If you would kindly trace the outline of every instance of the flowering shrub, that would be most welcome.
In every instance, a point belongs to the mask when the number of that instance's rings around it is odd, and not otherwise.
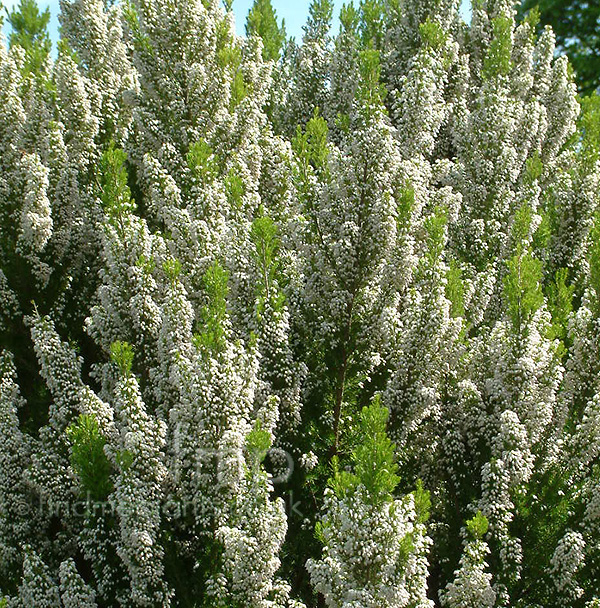
[[[537,33],[534,15],[517,24],[511,0],[474,0],[470,25],[460,18],[457,0],[366,0],[343,7],[339,35],[331,35],[332,0],[313,0],[302,43],[286,42],[269,0],[256,0],[245,38],[236,36],[229,0],[168,0],[61,1],[61,41],[54,59],[35,26],[36,12],[24,1],[22,31],[0,47],[0,607],[403,608],[594,608],[600,605],[600,127],[597,96],[580,102],[566,58],[556,57],[552,30]]]

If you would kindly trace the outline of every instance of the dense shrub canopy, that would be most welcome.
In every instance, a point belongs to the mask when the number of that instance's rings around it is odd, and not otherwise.
[[[235,35],[231,4],[208,0],[61,0],[61,42],[53,59],[44,32],[45,18],[24,1],[25,24],[0,51],[0,606],[13,608],[140,607],[284,608],[592,608],[600,606],[600,118],[598,98],[579,100],[566,57],[555,56],[555,34],[528,19],[517,25],[512,0],[474,0],[470,25],[460,19],[457,0],[363,0],[342,9],[340,32],[331,35],[332,1],[313,0],[301,45],[287,40],[268,0],[256,0],[244,38]]]

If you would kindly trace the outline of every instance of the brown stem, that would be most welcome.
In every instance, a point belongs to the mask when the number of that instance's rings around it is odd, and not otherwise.
[[[346,372],[347,372],[348,360],[345,344],[342,348],[342,364],[339,369],[338,374],[337,381],[336,396],[334,408],[334,442],[333,455],[337,455],[339,451],[339,446],[340,424],[342,405],[344,393]]]
[[[350,337],[355,300],[358,292],[362,283],[362,270],[358,261],[359,269],[358,273],[354,280],[350,290],[352,295],[347,307],[347,320],[342,339],[341,356],[341,365],[338,371],[337,378],[337,384],[334,408],[334,437],[333,456],[337,456],[339,452],[340,432],[340,424],[347,371],[349,362],[352,352],[348,352],[348,344]],[[360,193],[360,202],[358,208],[358,221],[359,231],[362,235],[362,228],[363,220],[362,213],[364,208],[366,192],[364,186]],[[363,183],[367,184],[368,167],[365,163],[363,174]]]
[[[334,407],[334,438],[333,455],[335,456],[339,454],[340,423],[345,386],[345,383],[350,357],[352,353],[348,351],[347,346],[349,341],[352,324],[352,319],[357,288],[352,290],[352,296],[348,304],[347,311],[347,320],[343,335],[341,351],[341,364],[337,376],[337,382],[336,395]]]

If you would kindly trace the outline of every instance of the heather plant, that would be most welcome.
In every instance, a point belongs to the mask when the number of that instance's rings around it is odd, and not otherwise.
[[[10,13],[14,34],[0,52],[0,607],[37,607],[402,608],[595,608],[600,596],[600,384],[600,233],[598,97],[578,98],[569,61],[556,54],[553,30],[539,28],[534,14],[517,24],[511,0],[476,0],[469,25],[461,20],[457,1],[365,0],[343,6],[339,33],[331,32],[333,2],[313,0],[301,43],[289,42],[269,0],[255,0],[243,38],[235,34],[231,2],[62,0],[60,45],[49,52],[46,14],[25,0]]]

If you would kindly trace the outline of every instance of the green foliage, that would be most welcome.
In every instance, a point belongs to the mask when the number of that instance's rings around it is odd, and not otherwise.
[[[154,50],[149,39],[148,35],[143,32],[140,26],[139,16],[137,10],[131,1],[124,2],[122,12],[124,21],[130,31],[133,44],[137,51],[150,56],[154,56]]]
[[[225,187],[228,201],[232,208],[237,210],[241,209],[245,192],[245,188],[243,179],[235,169],[231,168],[229,171],[225,180]]]
[[[325,531],[326,527],[323,522],[323,521],[318,520],[315,525],[315,537],[321,544],[325,546],[327,544],[327,540],[325,536]]]
[[[362,47],[380,50],[383,46],[384,38],[384,22],[386,14],[385,2],[381,0],[361,0],[360,5],[360,30]]]
[[[585,169],[591,171],[600,158],[600,93],[594,93],[588,97],[581,99],[581,113],[579,127],[579,132],[581,136],[581,151]]]
[[[596,312],[600,312],[600,211],[597,211],[594,217],[593,224],[589,237],[588,260],[590,271],[589,275],[590,279],[590,286],[593,292],[593,296]]]
[[[493,19],[493,38],[487,55],[485,58],[482,73],[483,79],[491,79],[500,76],[506,76],[510,71],[512,66],[511,62],[512,44],[512,30],[513,24],[512,20],[506,17],[499,16]]]
[[[529,252],[525,252],[513,256],[508,262],[508,272],[504,279],[504,292],[508,302],[509,315],[516,332],[520,333],[534,314],[544,303],[544,298],[541,286],[542,270],[542,263]]]
[[[231,95],[230,110],[233,111],[246,96],[248,92],[247,89],[246,83],[244,79],[242,71],[240,70],[235,72],[231,90]]]
[[[511,527],[513,532],[523,540],[523,560],[524,568],[521,580],[517,585],[526,588],[528,598],[532,604],[557,608],[564,606],[563,602],[553,594],[554,589],[548,575],[554,551],[560,539],[568,529],[572,529],[574,515],[582,507],[577,505],[577,497],[580,491],[579,483],[570,483],[563,467],[554,466],[542,471],[536,471],[527,486],[513,496],[517,514]],[[513,596],[518,597],[521,593],[516,589]],[[531,581],[544,584],[531,585]]]
[[[116,341],[111,344],[111,359],[117,366],[123,376],[129,376],[131,372],[134,355],[133,347],[128,342]]]
[[[181,263],[178,259],[174,258],[170,258],[163,263],[163,269],[167,277],[172,283],[177,280],[181,273]]]
[[[532,182],[539,179],[541,177],[543,170],[543,165],[541,157],[537,150],[533,155],[527,159],[526,164],[526,170],[527,178]]]
[[[487,518],[479,510],[474,517],[466,522],[467,531],[471,538],[475,540],[482,540],[487,532],[489,527],[489,523]]]
[[[145,274],[149,275],[153,273],[156,267],[156,263],[154,259],[146,257],[144,254],[141,254],[138,259],[136,265],[137,267],[142,269]]]
[[[513,224],[511,237],[515,248],[515,253],[507,262],[507,273],[504,279],[504,294],[508,304],[508,312],[514,328],[519,335],[533,315],[544,303],[544,297],[542,289],[542,263],[531,252],[529,246],[529,238],[533,212],[529,206],[525,204],[516,212]]]
[[[207,184],[212,182],[219,175],[219,160],[208,143],[203,138],[191,145],[186,157],[188,165],[192,173],[201,184]]]
[[[536,5],[529,11],[525,17],[524,22],[528,24],[531,29],[535,32],[536,29],[540,23],[541,19],[539,5]]]
[[[195,336],[195,343],[198,348],[203,348],[213,353],[218,353],[226,347],[226,331],[225,324],[227,317],[227,302],[229,274],[216,260],[207,270],[203,278],[204,287],[208,301],[207,305],[202,308],[200,315],[199,331]]]
[[[8,38],[9,46],[19,45],[25,50],[26,56],[25,72],[38,75],[43,71],[43,66],[49,56],[51,49],[51,43],[48,32],[48,26],[50,19],[50,11],[48,7],[40,13],[36,0],[20,0],[19,4],[10,11],[6,10],[8,22],[12,29]]]
[[[528,242],[533,215],[533,211],[529,205],[524,204],[516,211],[512,229],[512,239],[516,246],[518,252],[521,252]]]
[[[242,50],[238,44],[229,35],[226,22],[221,23],[217,33],[218,43],[217,60],[220,70],[227,71],[232,75],[230,90],[229,110],[233,111],[239,104],[250,92],[249,88],[244,78],[243,69],[243,57]]]
[[[415,203],[415,192],[413,186],[409,184],[405,184],[400,189],[396,197],[397,203],[397,214],[396,219],[398,228],[403,229],[409,225],[411,215],[413,211]]]
[[[347,136],[350,132],[351,126],[350,116],[346,113],[339,112],[337,116],[336,115],[335,125],[339,130],[343,134]]]
[[[385,86],[381,81],[381,75],[380,52],[374,49],[367,49],[360,52],[359,57],[359,63],[360,83],[357,95],[359,99],[363,102],[369,115],[375,109],[383,109],[382,105],[387,93]]]
[[[118,466],[121,471],[126,471],[130,468],[133,463],[134,457],[132,453],[128,449],[123,449],[116,452],[116,461]]]
[[[309,21],[316,23],[327,23],[331,21],[333,14],[334,4],[329,0],[313,0],[309,7]]]
[[[340,468],[339,456],[334,455],[331,460],[331,471],[332,473],[328,483],[338,498],[342,498],[347,495],[355,491],[359,483],[357,476],[350,472]]]
[[[245,28],[247,36],[259,36],[263,42],[263,48],[262,53],[264,61],[276,61],[279,59],[283,45],[286,39],[285,22],[283,20],[281,26],[278,25],[276,12],[273,8],[271,0],[255,0],[248,14]]]
[[[413,493],[417,523],[424,524],[429,520],[431,511],[431,499],[429,491],[425,490],[422,480],[417,480],[416,490]]]
[[[81,415],[77,421],[67,428],[66,432],[71,448],[71,464],[85,491],[94,500],[103,500],[112,492],[113,486],[110,478],[111,472],[111,466],[104,451],[106,440],[101,433],[96,419],[90,415]]]
[[[306,24],[303,28],[305,33],[304,38],[305,41],[320,39],[324,39],[327,35],[330,29],[334,6],[332,0],[312,0],[309,9],[309,16]]]
[[[309,167],[310,167],[322,175],[326,174],[328,165],[329,151],[327,143],[328,131],[327,121],[319,114],[318,108],[316,108],[313,116],[307,124],[304,133],[298,124],[296,136],[292,142],[292,147],[297,157],[305,174]]]
[[[271,446],[271,438],[270,433],[262,428],[261,420],[257,420],[252,430],[246,437],[246,449],[256,463],[262,462],[265,458]]]
[[[102,156],[101,165],[102,185],[101,198],[104,209],[111,223],[120,233],[122,237],[124,233],[124,221],[126,215],[135,211],[135,204],[131,197],[131,193],[127,183],[128,178],[125,163],[127,159],[127,153],[118,147],[111,141]]]
[[[80,61],[79,57],[77,53],[69,44],[66,38],[61,38],[57,43],[57,48],[58,56],[69,57],[75,64],[80,65]]]
[[[438,264],[444,250],[446,242],[446,231],[448,219],[448,213],[445,207],[441,206],[435,209],[434,213],[428,216],[424,223],[427,235],[427,253],[425,258],[429,267],[432,268]]]
[[[452,260],[446,274],[446,296],[451,305],[450,314],[453,318],[464,317],[465,312],[464,301],[464,296],[465,290],[462,275],[462,270],[456,261]]]
[[[353,2],[349,2],[348,4],[344,4],[340,10],[340,15],[339,17],[342,31],[352,34],[356,34],[357,32],[360,20],[360,14],[354,6]]]
[[[541,221],[533,236],[532,243],[533,250],[536,252],[546,249],[550,243],[552,238],[552,223],[550,214],[544,210],[540,209]]]
[[[419,25],[419,30],[423,43],[435,50],[442,48],[445,44],[448,36],[439,24],[428,17],[426,21]]]
[[[575,290],[575,285],[568,285],[568,269],[562,268],[555,273],[554,281],[548,287],[548,306],[552,316],[551,339],[558,339],[564,344],[567,338],[567,326],[569,318],[573,308],[573,298]]]
[[[387,434],[386,429],[389,412],[381,403],[378,395],[370,406],[366,406],[362,409],[359,422],[360,434],[360,441],[354,450],[352,456],[354,472],[340,471],[337,457],[332,460],[333,476],[329,483],[338,497],[355,492],[358,486],[364,486],[372,504],[378,504],[392,500],[392,495],[400,480],[398,473],[398,468],[395,458],[394,446]]]
[[[399,545],[398,558],[398,562],[406,566],[411,555],[414,551],[415,547],[413,534],[406,534],[400,541]]]
[[[275,285],[279,267],[278,256],[280,241],[277,235],[277,226],[271,218],[261,213],[252,224],[250,236],[254,246],[253,256],[260,273],[260,281],[258,286],[259,304],[259,312],[263,311],[265,302],[270,302],[276,310],[281,309],[284,299],[283,294],[278,292]]]

